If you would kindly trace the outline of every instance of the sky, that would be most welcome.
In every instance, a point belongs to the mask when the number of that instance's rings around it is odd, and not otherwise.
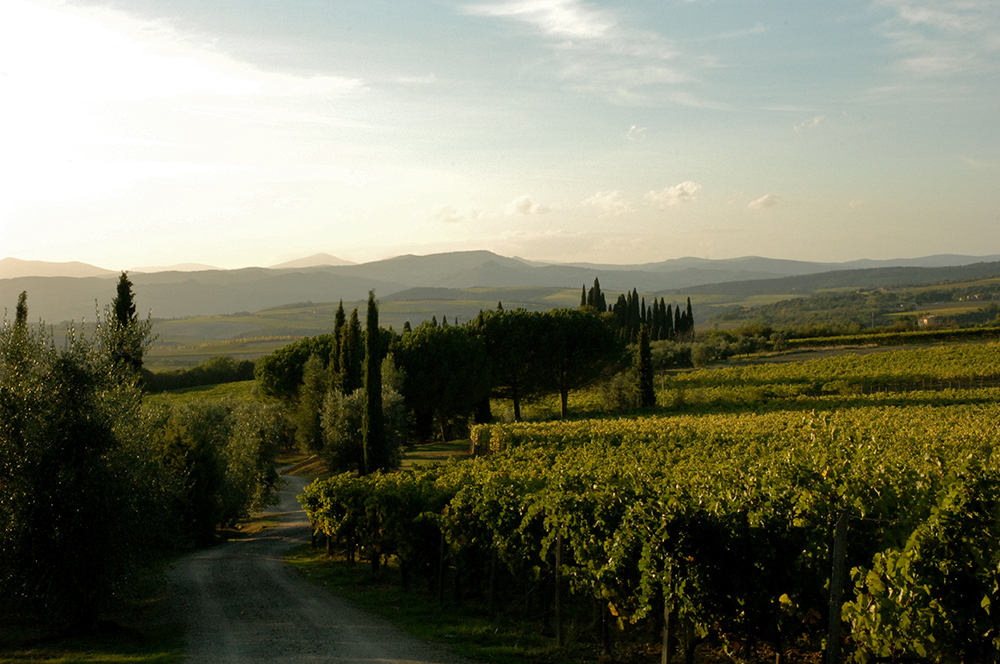
[[[952,254],[1000,254],[1000,3],[995,0],[846,0],[839,2],[724,0],[407,0],[0,0],[0,257],[54,261],[82,261],[110,269],[197,263],[223,267],[266,266],[322,252],[360,263],[398,255],[481,249],[543,261],[636,264],[689,256],[718,259],[752,255],[826,262]]]

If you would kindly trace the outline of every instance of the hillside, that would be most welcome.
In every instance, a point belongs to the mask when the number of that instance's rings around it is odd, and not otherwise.
[[[178,270],[132,274],[139,311],[160,319],[236,314],[306,302],[330,303],[359,301],[373,288],[380,299],[414,288],[476,289],[543,288],[577,290],[599,278],[603,289],[609,292],[637,289],[643,293],[679,299],[690,295],[706,307],[729,306],[756,298],[770,301],[827,288],[867,288],[904,283],[929,282],[1000,272],[997,264],[966,256],[942,256],[878,262],[864,260],[865,269],[844,269],[845,264],[814,263],[752,257],[722,260],[686,258],[641,265],[556,265],[505,257],[486,251],[469,251],[419,256],[409,255],[355,265],[313,265],[309,263],[337,261],[334,256],[318,255],[303,260],[298,267],[182,271]],[[96,305],[105,306],[113,297],[117,273],[81,263],[45,263],[4,259],[0,263],[0,306],[12,310],[20,291],[28,291],[30,319],[56,323],[69,320],[94,320]],[[414,323],[435,313],[435,307],[411,307]],[[472,309],[467,306],[448,314],[467,317]],[[947,261],[960,267],[925,267]]]

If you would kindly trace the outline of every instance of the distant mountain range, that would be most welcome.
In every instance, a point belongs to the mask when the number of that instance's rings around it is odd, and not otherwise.
[[[151,311],[154,318],[175,318],[256,311],[293,303],[356,302],[365,298],[369,290],[395,301],[425,299],[429,289],[541,287],[579,289],[599,278],[603,290],[613,293],[635,288],[645,294],[678,295],[701,293],[748,294],[753,292],[805,294],[818,288],[887,286],[902,283],[929,283],[946,279],[1000,274],[1000,256],[939,255],[913,259],[821,263],[750,257],[721,260],[682,258],[638,265],[584,264],[552,264],[502,256],[486,251],[466,251],[419,256],[409,255],[355,265],[325,253],[271,267],[228,270],[202,269],[198,266],[176,266],[167,270],[130,272],[140,312]],[[69,320],[94,320],[96,308],[108,305],[114,297],[117,272],[79,263],[51,263],[0,258],[0,307],[12,312],[19,292],[28,291],[29,319],[56,323]]]
[[[308,257],[302,258],[271,266],[274,269],[298,268],[324,266],[335,266],[354,265],[355,263],[324,253],[319,253]]]

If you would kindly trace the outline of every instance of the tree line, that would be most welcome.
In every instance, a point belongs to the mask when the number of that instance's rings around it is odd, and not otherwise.
[[[370,297],[368,319],[364,342],[357,308],[348,316],[341,301],[332,332],[300,340],[259,359],[255,371],[260,394],[283,401],[294,414],[297,441],[302,448],[324,455],[332,470],[355,470],[362,474],[373,470],[365,463],[363,413],[372,421],[383,421],[385,458],[391,465],[406,437],[420,440],[460,436],[470,419],[480,423],[491,420],[490,399],[510,400],[514,420],[521,420],[523,404],[548,394],[558,395],[562,418],[569,414],[568,394],[625,368],[633,367],[628,390],[636,394],[635,405],[653,406],[651,341],[661,320],[650,306],[643,317],[644,303],[633,293],[621,297],[636,317],[635,338],[614,312],[591,306],[535,312],[522,309],[482,311],[476,318],[460,326],[433,318],[413,328],[407,323],[401,332],[373,327],[371,314],[378,311]],[[691,317],[690,304],[681,317],[681,331]],[[662,312],[668,310],[660,299],[654,307]],[[370,384],[376,376],[380,382],[378,390]],[[603,298],[595,281],[596,298]],[[371,405],[377,397],[382,408]]]
[[[647,306],[644,297],[640,296],[636,289],[619,295],[614,305],[608,307],[605,294],[601,291],[599,279],[595,278],[593,286],[589,289],[582,286],[580,308],[585,309],[589,308],[599,313],[611,312],[611,324],[617,335],[630,344],[638,341],[639,327],[646,326],[650,341],[673,340],[691,340],[694,329],[693,313],[690,298],[687,298],[686,308],[682,309],[681,305],[667,304],[665,299],[654,297],[651,305]]]
[[[152,407],[143,403],[141,376],[143,358],[152,340],[150,321],[137,318],[130,279],[122,272],[113,304],[104,310],[91,337],[71,330],[62,348],[57,348],[45,324],[28,325],[27,292],[19,296],[13,322],[5,317],[0,334],[0,612],[50,622],[64,622],[81,629],[93,628],[101,612],[110,606],[121,589],[165,553],[214,541],[216,529],[272,502],[278,483],[272,460],[289,432],[278,406],[224,403]]]

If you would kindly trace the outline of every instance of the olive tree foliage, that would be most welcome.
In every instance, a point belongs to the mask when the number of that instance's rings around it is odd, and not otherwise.
[[[324,445],[322,453],[330,472],[356,472],[360,475],[365,473],[365,463],[363,432],[363,421],[366,404],[366,394],[362,387],[347,395],[334,388],[325,395],[321,418]],[[389,467],[396,467],[399,463],[401,450],[405,443],[407,428],[407,414],[401,390],[403,379],[402,373],[396,366],[391,353],[383,361],[381,367],[381,396],[385,438]]]
[[[274,503],[277,493],[279,478],[273,466],[274,457],[292,434],[279,406],[232,401],[228,402],[199,402],[162,407],[155,413],[154,442],[167,467],[181,487],[173,498],[179,518],[181,545],[206,545],[215,541],[217,527],[234,524],[239,519]]]
[[[114,595],[171,535],[170,498],[177,486],[155,455],[136,379],[126,379],[121,363],[112,358],[100,333],[95,341],[71,332],[65,345],[58,350],[42,326],[28,327],[26,298],[22,296],[13,325],[5,321],[0,333],[0,607],[68,620],[82,627],[92,626]]]

